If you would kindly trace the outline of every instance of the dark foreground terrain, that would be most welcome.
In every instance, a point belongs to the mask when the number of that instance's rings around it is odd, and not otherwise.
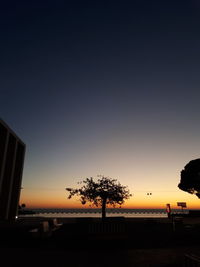
[[[61,225],[51,221],[44,223],[44,218],[38,218],[31,221],[25,218],[13,223],[1,223],[0,228],[1,242],[0,246],[1,252],[1,259],[0,266],[11,266],[15,267],[34,266],[50,266],[59,267],[70,266],[79,267],[113,266],[117,267],[134,266],[163,266],[195,266],[190,265],[186,255],[200,255],[200,224],[198,219],[182,219],[178,218],[173,220],[165,219],[126,219],[122,218],[110,219],[102,223],[100,220],[89,218],[63,221]]]

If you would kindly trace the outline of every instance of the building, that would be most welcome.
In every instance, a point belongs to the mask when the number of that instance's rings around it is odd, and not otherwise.
[[[6,124],[6,123],[0,120],[0,220],[11,220],[15,218],[17,214],[21,187],[23,168],[25,152],[25,145],[17,136]]]

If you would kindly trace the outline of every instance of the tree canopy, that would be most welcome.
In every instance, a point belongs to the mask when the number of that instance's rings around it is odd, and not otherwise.
[[[194,159],[196,160],[191,160],[184,168],[181,172],[181,178],[180,182],[178,186],[180,189],[189,193],[194,194],[199,198],[200,198],[200,159]]]
[[[102,217],[104,218],[106,215],[105,211],[106,209],[106,205],[110,205],[115,207],[116,203],[117,204],[121,206],[127,198],[128,199],[131,195],[127,187],[128,186],[123,186],[115,179],[103,176],[99,176],[99,178],[96,182],[93,177],[87,178],[81,182],[83,185],[81,188],[77,189],[70,188],[66,188],[66,189],[69,193],[68,199],[76,195],[80,197],[80,200],[83,205],[87,203],[88,202],[97,207],[101,206],[102,210]]]

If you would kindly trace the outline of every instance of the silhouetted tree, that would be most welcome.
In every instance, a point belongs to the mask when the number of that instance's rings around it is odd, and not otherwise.
[[[110,205],[114,207],[117,204],[121,206],[124,202],[126,198],[127,200],[131,195],[128,190],[126,186],[122,186],[116,179],[114,179],[107,177],[101,176],[97,176],[100,178],[96,181],[94,181],[93,177],[89,178],[87,178],[80,183],[84,184],[81,188],[77,189],[70,188],[66,188],[66,189],[69,193],[68,199],[75,195],[80,196],[80,200],[83,205],[87,203],[88,202],[92,203],[95,207],[101,206],[102,212],[102,218],[106,218],[106,205]]]
[[[26,204],[22,203],[24,204],[18,205],[18,209],[21,210],[25,209],[26,208]]]
[[[180,189],[189,193],[194,194],[199,198],[200,198],[200,159],[196,159],[191,161],[184,167],[184,168],[181,172],[181,178],[180,182],[178,186]]]
[[[23,203],[21,206],[22,209],[25,209],[26,208],[26,204]]]
[[[18,205],[18,214],[24,214],[26,206],[26,204],[22,203],[24,204]]]

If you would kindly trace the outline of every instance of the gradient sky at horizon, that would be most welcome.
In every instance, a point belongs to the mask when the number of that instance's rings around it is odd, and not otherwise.
[[[81,178],[103,174],[117,179],[123,184],[128,186],[133,196],[124,207],[165,207],[165,203],[170,203],[175,207],[177,201],[187,201],[189,208],[199,208],[199,201],[196,197],[181,191],[177,188],[180,178],[180,171],[191,159],[200,158],[200,125],[199,121],[200,107],[199,101],[200,97],[200,5],[198,1],[146,1],[59,1],[19,1],[3,5],[0,12],[1,33],[0,38],[1,54],[0,67],[1,71],[0,88],[0,116],[21,138],[27,145],[21,201],[26,203],[27,207],[81,207],[77,200],[67,200],[65,187],[74,187]],[[151,197],[146,194],[152,192]]]

